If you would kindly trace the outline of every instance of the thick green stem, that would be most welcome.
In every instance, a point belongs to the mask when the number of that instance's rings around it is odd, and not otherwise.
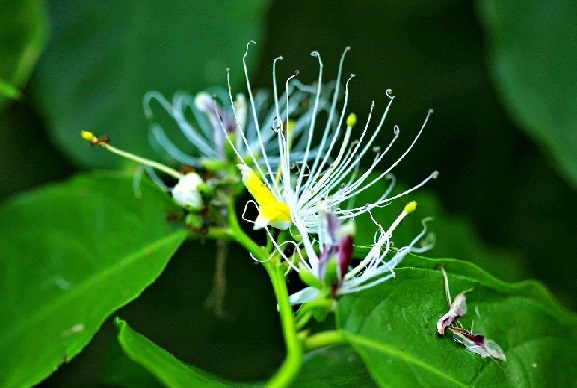
[[[285,276],[286,267],[280,262],[278,254],[270,258],[268,253],[264,248],[259,246],[243,232],[234,213],[234,205],[231,200],[229,207],[229,225],[231,233],[235,240],[249,251],[256,259],[262,263],[270,277],[275,295],[277,300],[279,313],[285,341],[287,349],[287,353],[285,361],[277,372],[268,382],[268,386],[273,387],[285,387],[295,378],[301,367],[303,360],[303,350],[301,341],[298,336],[292,309],[289,300],[289,296]]]
[[[331,345],[342,344],[347,343],[345,338],[340,331],[334,330],[330,330],[332,331],[327,331],[316,334],[309,337],[305,339],[304,345],[306,350],[312,350],[320,348]]]
[[[303,359],[303,351],[302,344],[297,335],[297,331],[293,315],[292,307],[289,301],[289,296],[285,278],[285,268],[279,264],[277,260],[273,260],[262,263],[271,278],[275,295],[277,299],[280,317],[287,350],[287,355],[285,360],[281,367],[268,383],[269,387],[283,387],[288,385],[297,375],[302,365]]]

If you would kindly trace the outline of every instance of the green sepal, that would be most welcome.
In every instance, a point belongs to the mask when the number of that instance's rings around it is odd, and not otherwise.
[[[340,277],[338,271],[338,266],[337,259],[335,258],[331,258],[327,266],[327,267],[323,281],[324,281],[324,285],[328,287],[332,287],[334,285],[339,283]]]
[[[202,183],[197,186],[197,190],[205,197],[213,197],[214,195],[214,189],[205,183]]]
[[[312,314],[315,320],[319,322],[323,322],[331,311],[333,304],[333,300],[330,300],[330,304],[326,304],[317,306],[312,310]]]
[[[292,238],[298,243],[299,242],[303,240],[299,231],[294,224],[290,227],[290,233]]]
[[[309,286],[319,289],[322,289],[324,286],[323,282],[315,276],[304,267],[304,265],[300,264],[299,267],[299,275],[302,281]]]
[[[201,164],[206,170],[213,172],[218,172],[226,169],[229,167],[229,163],[225,161],[218,159],[202,159]]]
[[[202,216],[196,213],[189,213],[185,218],[185,224],[190,227],[196,229],[201,229],[203,225],[203,221]]]

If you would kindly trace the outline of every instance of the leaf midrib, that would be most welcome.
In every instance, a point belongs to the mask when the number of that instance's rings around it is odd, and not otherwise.
[[[459,387],[467,387],[467,385],[438,369],[414,357],[407,353],[386,345],[371,340],[365,337],[357,335],[344,331],[342,331],[343,334],[352,344],[365,346],[381,352],[386,353],[399,358],[406,362],[422,368],[438,376]]]

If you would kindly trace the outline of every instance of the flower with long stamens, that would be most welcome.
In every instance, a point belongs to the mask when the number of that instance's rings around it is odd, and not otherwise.
[[[330,101],[326,122],[322,126],[318,118],[321,108],[326,110],[326,92],[323,87],[323,64],[317,51],[312,54],[319,62],[319,71],[315,95],[307,117],[307,129],[300,135],[299,144],[305,144],[302,157],[296,157],[291,153],[294,141],[289,129],[285,124],[290,118],[284,116],[283,106],[289,105],[292,97],[293,76],[286,81],[284,94],[279,98],[276,73],[276,66],[281,57],[274,60],[273,71],[274,109],[276,113],[276,136],[280,161],[277,168],[271,163],[266,153],[249,155],[254,167],[247,163],[248,158],[240,152],[232,138],[228,137],[229,143],[236,152],[240,162],[239,166],[245,184],[259,181],[259,185],[248,189],[254,196],[259,209],[259,215],[254,225],[255,229],[268,226],[287,228],[291,223],[296,226],[301,236],[318,233],[321,204],[331,210],[342,223],[376,207],[380,207],[420,187],[439,174],[434,172],[410,189],[395,195],[391,195],[395,182],[391,172],[411,150],[422,132],[432,111],[428,112],[422,126],[412,143],[398,159],[381,172],[376,171],[399,135],[399,129],[395,125],[392,139],[383,150],[374,147],[375,139],[384,127],[385,119],[394,98],[388,89],[386,93],[388,103],[374,129],[371,121],[374,104],[359,137],[353,141],[353,127],[358,123],[355,114],[347,114],[349,83],[353,76],[346,81],[342,106],[338,106],[345,55],[349,51],[347,47],[341,58],[335,86]],[[388,189],[371,203],[351,208],[347,206],[356,196],[371,187],[384,178],[391,180]],[[257,123],[257,112],[245,64],[245,71],[249,100],[254,122]],[[265,207],[270,214],[272,206],[277,206],[280,214],[287,215],[281,222],[268,218],[260,208]],[[375,152],[372,163],[363,173],[359,172],[360,160],[371,151]],[[320,141],[313,146],[313,139],[320,130]],[[249,144],[247,139],[243,137],[243,144]],[[262,131],[257,124],[257,135]],[[265,198],[267,203],[261,203],[260,198]],[[232,92],[228,97],[232,102]],[[225,127],[221,124],[221,130],[225,131]],[[289,215],[285,210],[288,206]]]
[[[310,240],[303,240],[305,255],[298,252],[301,259],[298,266],[294,264],[290,258],[286,258],[287,262],[297,271],[301,277],[310,286],[290,296],[291,304],[302,304],[315,299],[320,296],[336,298],[345,294],[358,292],[381,283],[395,276],[394,269],[407,254],[411,252],[419,253],[431,248],[431,243],[419,247],[415,246],[426,235],[426,227],[406,246],[393,250],[391,241],[393,232],[405,217],[416,209],[416,202],[410,202],[387,230],[379,225],[379,231],[374,243],[364,258],[355,266],[350,265],[352,260],[354,236],[354,227],[349,223],[343,225],[335,215],[325,210],[322,211],[323,224],[320,228],[318,246],[311,246],[307,249],[306,244],[311,244]],[[391,251],[395,251],[390,259]],[[316,254],[317,249],[321,255]]]
[[[241,159],[250,162],[253,157],[261,163],[261,156],[265,156],[268,164],[277,167],[281,160],[276,136],[277,112],[289,120],[292,139],[299,139],[305,128],[305,124],[313,113],[312,108],[307,108],[307,102],[315,92],[311,87],[297,82],[292,84],[286,93],[291,95],[291,99],[281,98],[282,102],[274,109],[267,112],[268,98],[267,93],[261,92],[251,97],[251,109],[255,114],[249,115],[246,98],[239,93],[233,101],[224,89],[215,89],[208,92],[201,92],[194,96],[184,92],[177,92],[170,101],[157,91],[151,91],[145,94],[143,105],[146,117],[152,121],[151,134],[155,144],[160,146],[164,152],[177,162],[194,167],[206,167],[218,170],[224,162],[236,163],[227,152],[226,137],[230,138],[235,149]],[[172,118],[178,129],[192,145],[191,153],[184,153],[171,139],[174,135],[154,120],[157,105]],[[296,142],[291,149],[291,158],[304,158],[305,142]],[[327,102],[320,102],[321,108]]]

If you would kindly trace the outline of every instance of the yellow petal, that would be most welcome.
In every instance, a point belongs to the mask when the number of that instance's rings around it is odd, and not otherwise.
[[[278,229],[288,229],[292,223],[291,219],[290,208],[286,203],[278,201],[274,195],[260,179],[254,171],[244,164],[237,165],[241,171],[243,183],[254,198],[259,207],[259,214],[254,225],[254,229],[260,229],[270,225]]]

